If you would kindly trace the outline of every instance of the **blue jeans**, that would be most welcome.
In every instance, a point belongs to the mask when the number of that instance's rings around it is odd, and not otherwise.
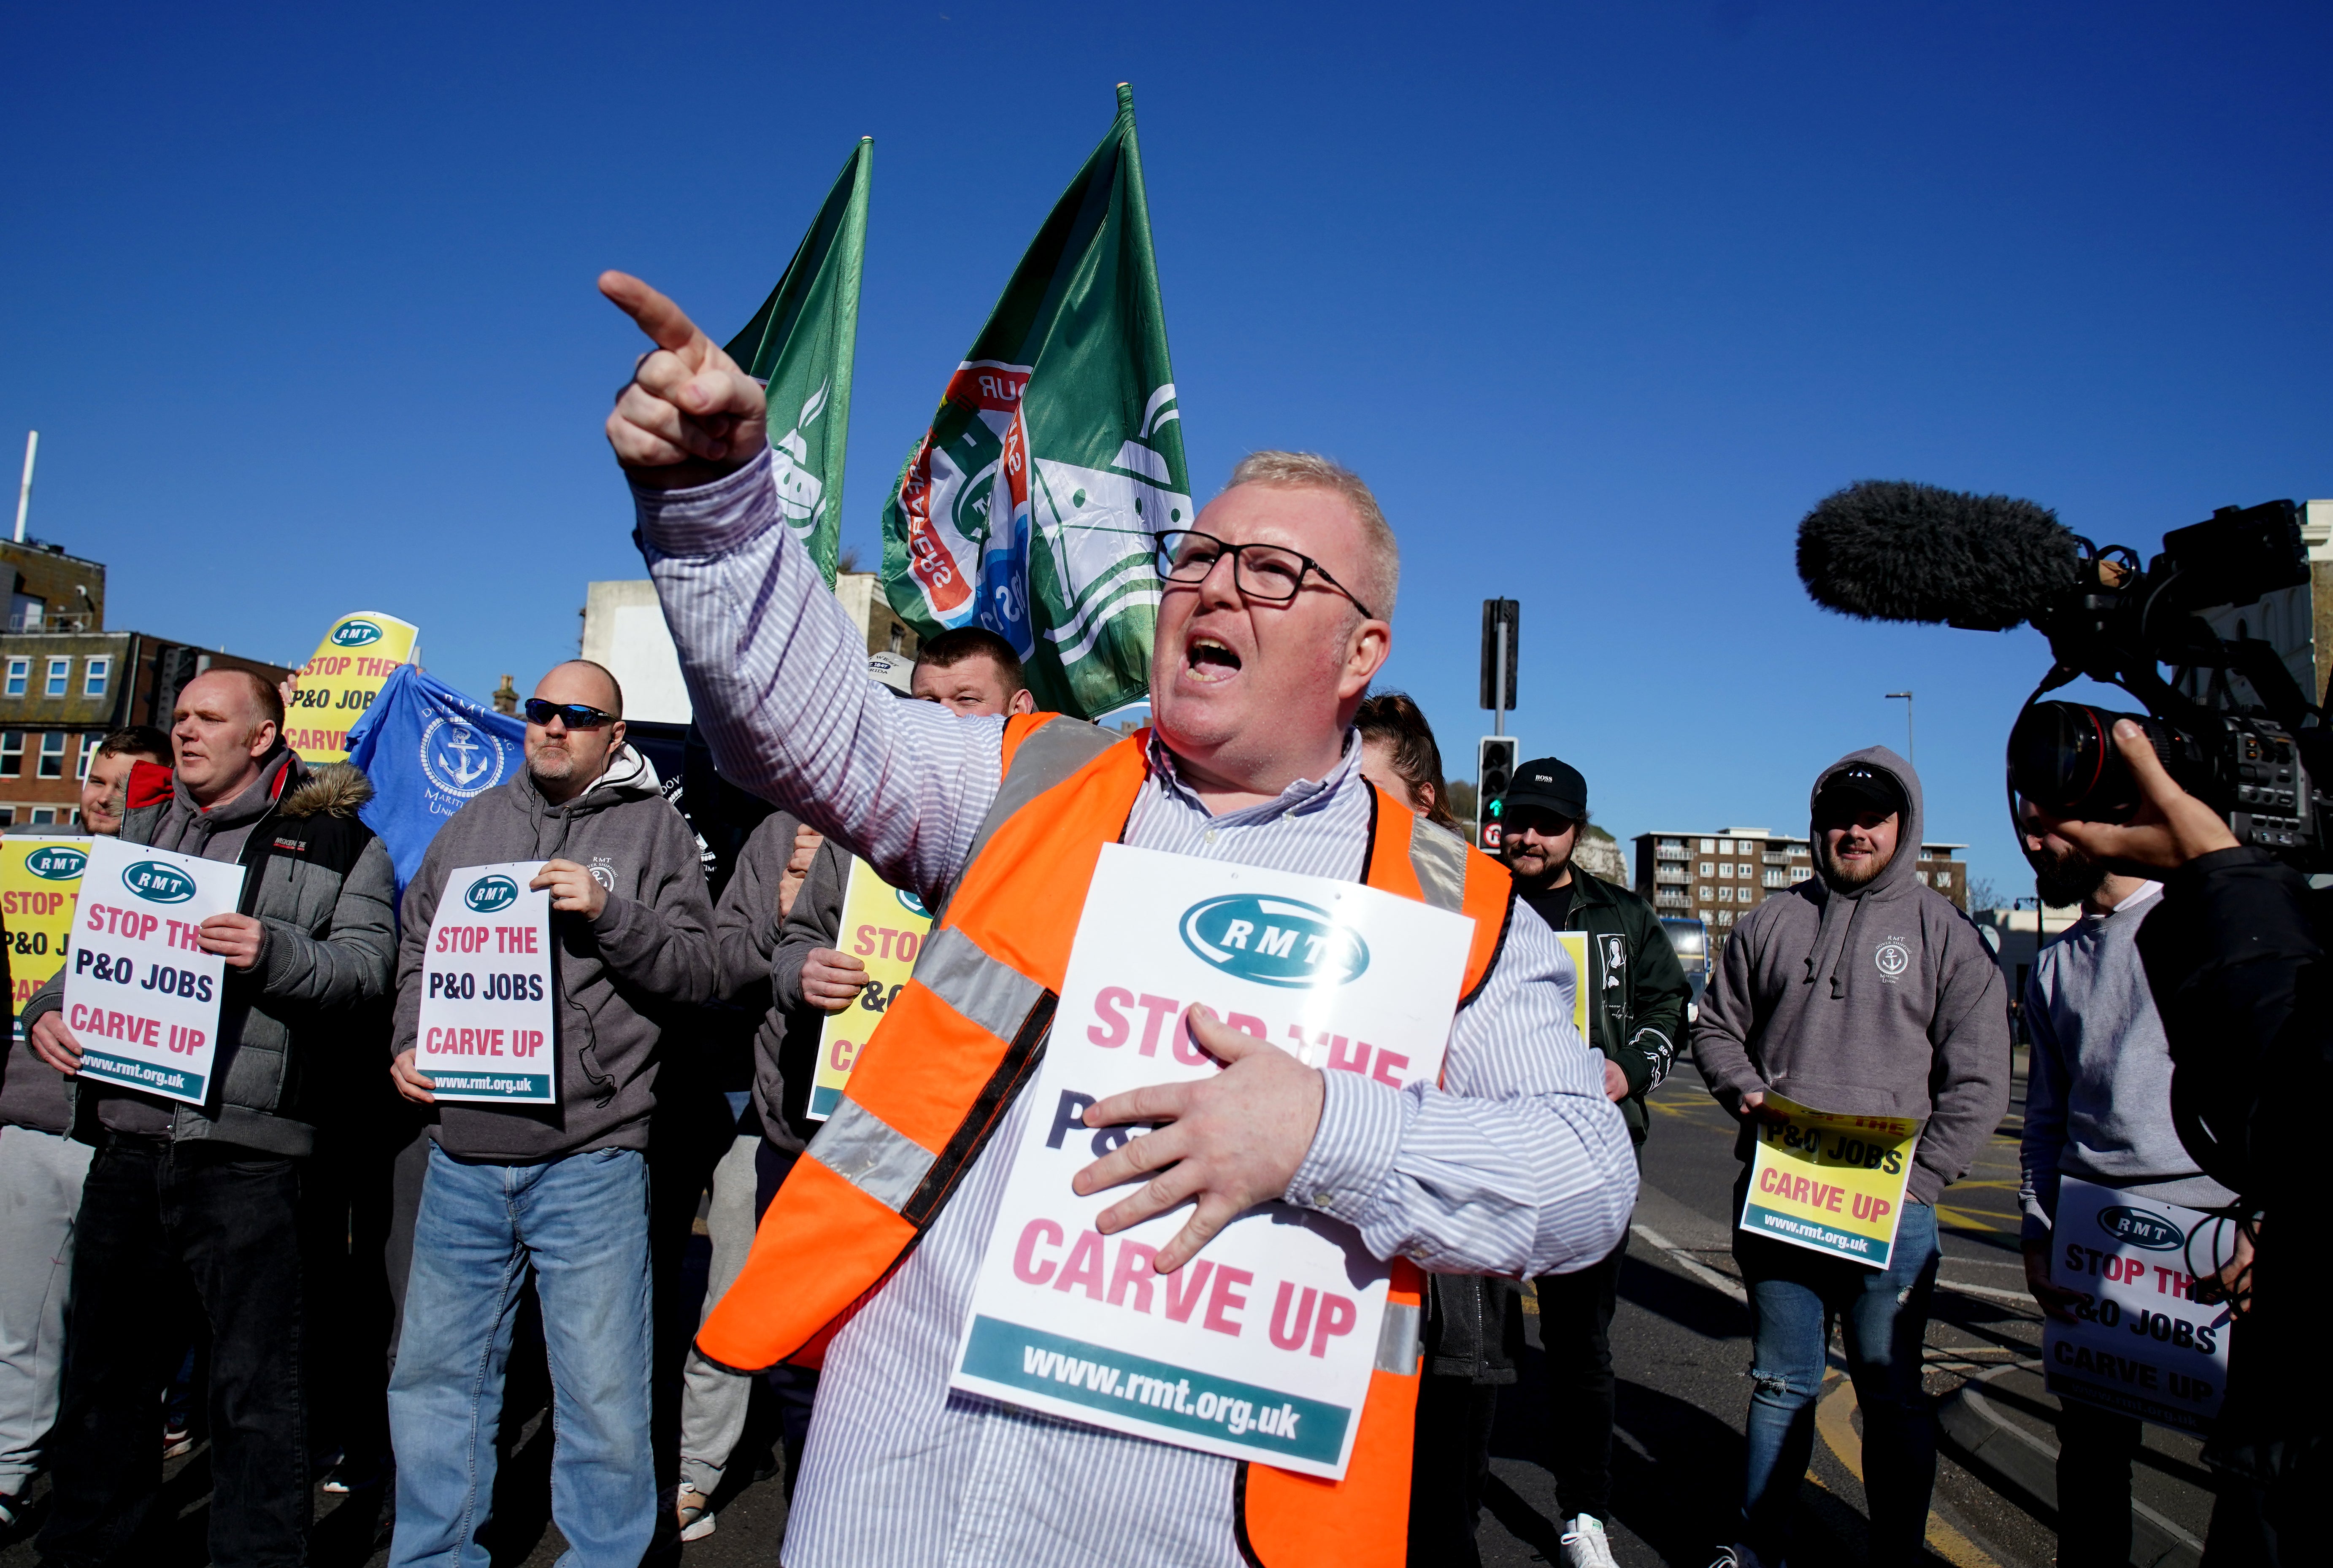
[[[571,1546],[558,1568],[637,1568],[658,1522],[650,1425],[650,1301],[646,1159],[637,1151],[600,1150],[535,1165],[465,1164],[433,1144],[417,1227],[401,1342],[389,1396],[398,1473],[392,1567],[488,1568],[489,1552],[475,1540],[492,1506],[504,1375],[521,1292],[530,1267],[535,1275],[553,1391],[552,1517]]]
[[[1841,1319],[1846,1359],[1863,1418],[1862,1461],[1871,1525],[1870,1562],[1877,1567],[1923,1562],[1925,1523],[1936,1469],[1933,1410],[1921,1384],[1925,1335],[1939,1256],[1935,1210],[1912,1201],[1902,1216],[1888,1267],[1879,1270],[1739,1230],[1733,1233],[1734,1254],[1749,1290],[1753,1319],[1753,1391],[1748,1412],[1743,1538],[1768,1568],[1780,1568],[1787,1557],[1796,1496],[1811,1454],[1816,1401],[1824,1378],[1830,1321]]]

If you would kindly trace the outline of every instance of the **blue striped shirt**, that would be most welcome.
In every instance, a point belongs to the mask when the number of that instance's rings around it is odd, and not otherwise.
[[[946,1381],[1027,1108],[1017,1104],[914,1253],[830,1346],[782,1554],[791,1568],[1001,1563],[1032,1568],[1141,1562],[1240,1568],[1232,1528],[1234,1462],[950,1392]],[[764,455],[732,477],[691,492],[636,491],[639,533],[702,727],[724,776],[783,804],[928,900],[953,881],[1001,781],[1001,720],[959,719],[936,703],[899,702],[865,675],[863,640],[782,522]],[[1454,1025],[1442,1084],[1397,1091],[1351,1074],[1328,1073],[1320,1123],[1287,1199],[1352,1224],[1377,1257],[1407,1256],[1430,1270],[1526,1276],[1585,1267],[1616,1246],[1636,1197],[1637,1174],[1626,1124],[1603,1093],[1602,1057],[1588,1050],[1571,1023],[1576,978],[1565,951],[1536,913],[1520,904],[1493,977]],[[1272,801],[1215,815],[1176,777],[1172,755],[1156,746],[1126,841],[1168,852],[1351,880],[1360,875],[1370,812],[1356,739],[1326,779],[1294,782]]]

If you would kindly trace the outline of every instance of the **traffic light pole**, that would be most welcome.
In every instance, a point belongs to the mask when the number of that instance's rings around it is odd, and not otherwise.
[[[1494,708],[1494,736],[1503,736],[1503,713],[1508,703],[1505,676],[1508,658],[1507,648],[1508,626],[1505,618],[1501,616],[1496,624],[1496,647],[1494,665],[1494,677],[1496,703]]]

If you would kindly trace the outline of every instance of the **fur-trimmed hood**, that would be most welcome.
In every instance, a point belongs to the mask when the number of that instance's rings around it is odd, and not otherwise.
[[[319,815],[352,818],[376,794],[364,772],[352,765],[342,762],[325,764],[310,769],[283,798],[278,810],[287,817],[304,817]]]

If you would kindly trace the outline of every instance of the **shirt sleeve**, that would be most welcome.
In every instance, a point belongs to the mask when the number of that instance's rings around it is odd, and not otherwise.
[[[937,703],[902,701],[867,674],[865,640],[782,521],[765,450],[742,470],[704,487],[663,492],[634,488],[640,546],[676,644],[696,721],[724,776],[780,806],[870,862],[888,881],[935,902],[962,867],[974,833],[1001,786],[1001,719],[959,718]]]
[[[1637,1195],[1637,1175],[1627,1124],[1603,1091],[1602,1056],[1588,1049],[1572,1022],[1576,977],[1568,954],[1538,914],[1518,903],[1503,952],[1485,987],[1455,1022],[1441,1087],[1418,1084],[1398,1091],[1350,1073],[1328,1071],[1321,1119],[1311,1149],[1290,1185],[1288,1200],[1351,1223],[1377,1257],[1407,1256],[1431,1271],[1525,1276],[1575,1271],[1608,1256],[1625,1230]]]

